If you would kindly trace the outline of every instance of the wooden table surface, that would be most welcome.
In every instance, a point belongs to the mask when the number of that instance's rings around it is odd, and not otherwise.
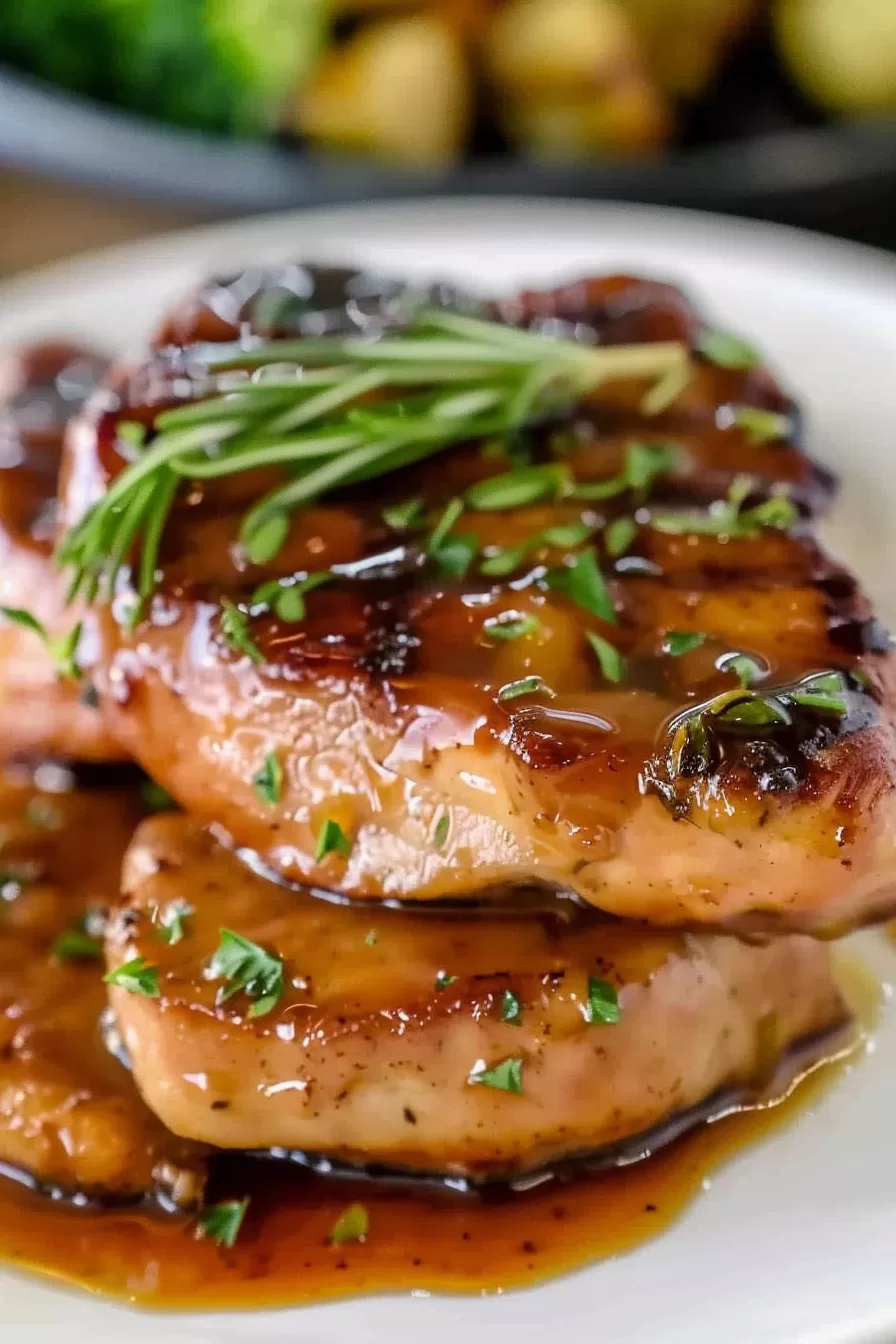
[[[42,180],[0,168],[0,276],[8,275],[85,250],[134,240],[195,222],[199,216],[183,209],[104,195],[96,192]]]

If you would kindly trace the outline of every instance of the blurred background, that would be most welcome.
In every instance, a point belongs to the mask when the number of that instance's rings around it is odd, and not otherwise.
[[[330,202],[432,193],[480,193],[620,199],[702,207],[803,225],[896,248],[896,0],[0,0],[0,274],[89,247],[129,239],[195,220]]]

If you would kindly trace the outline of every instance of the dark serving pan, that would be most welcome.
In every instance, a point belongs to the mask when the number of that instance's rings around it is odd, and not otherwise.
[[[424,195],[522,195],[614,199],[712,209],[810,226],[896,247],[896,125],[892,121],[852,123],[774,131],[717,144],[699,144],[650,162],[611,162],[553,166],[506,156],[478,157],[440,174],[401,171],[375,163],[332,158],[286,144],[226,140],[171,127],[86,100],[0,67],[0,162],[62,179],[136,195],[187,203],[219,216],[366,199]]]

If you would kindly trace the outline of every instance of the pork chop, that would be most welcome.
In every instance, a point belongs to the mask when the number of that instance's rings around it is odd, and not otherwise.
[[[648,930],[579,911],[570,925],[537,911],[481,918],[436,913],[345,908],[276,884],[255,873],[181,813],[148,820],[137,833],[123,865],[127,903],[111,918],[106,949],[113,980],[109,997],[139,1087],[148,1104],[174,1133],[224,1149],[299,1151],[345,1162],[482,1179],[513,1177],[565,1158],[647,1152],[659,1126],[669,1135],[699,1112],[760,1096],[781,1062],[798,1046],[821,1042],[848,1019],[822,942],[790,935],[754,947],[733,938]]]
[[[610,380],[560,421],[536,426],[524,445],[536,467],[562,471],[568,486],[554,498],[483,507],[496,477],[520,485],[511,440],[465,443],[369,484],[318,497],[296,513],[277,556],[254,564],[237,541],[244,509],[280,475],[274,467],[194,483],[179,496],[164,532],[154,595],[133,630],[126,574],[112,606],[95,605],[96,681],[111,729],[125,749],[190,811],[287,879],[317,884],[358,899],[477,901],[535,884],[631,919],[745,929],[837,931],[884,916],[896,901],[896,737],[892,718],[894,661],[888,641],[854,579],[822,552],[808,524],[832,483],[800,450],[796,409],[747,346],[708,329],[684,297],[667,285],[613,276],[505,302],[493,310],[506,321],[607,346],[678,341],[691,350],[689,382],[668,404],[645,411],[643,380]],[[207,344],[161,350],[140,370],[116,376],[70,434],[64,495],[66,529],[77,523],[133,455],[133,429],[153,425],[160,409],[208,396],[217,384],[208,363],[225,346]],[[244,334],[229,353],[236,364],[258,339],[238,307],[215,335]],[[188,313],[167,335],[209,335]],[[416,524],[395,521],[395,504],[419,500]],[[448,551],[433,541],[453,499]],[[289,612],[282,596],[295,586],[307,592]],[[313,306],[304,305],[300,336],[313,330]]]
[[[201,1199],[206,1159],[198,1146],[168,1134],[141,1100],[128,1073],[105,1049],[99,1023],[107,1000],[102,979],[102,931],[107,908],[118,892],[121,856],[141,809],[135,790],[76,790],[59,769],[44,767],[36,776],[44,788],[9,770],[0,779],[0,827],[3,837],[0,883],[0,1172],[27,1180],[55,1194],[82,1199],[124,1202],[153,1198],[176,1207],[191,1207]]]
[[[69,344],[37,344],[0,353],[0,607],[28,611],[50,639],[61,639],[76,626],[77,614],[64,608],[64,583],[52,560],[56,499],[64,426],[102,375],[106,362],[94,353]],[[39,759],[45,756],[91,761],[121,758],[121,750],[105,731],[92,689],[62,676],[36,630],[0,615],[0,756]]]

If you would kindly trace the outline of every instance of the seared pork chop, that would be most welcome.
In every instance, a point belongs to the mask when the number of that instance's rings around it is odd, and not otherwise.
[[[52,561],[57,484],[65,424],[101,376],[106,363],[92,352],[62,343],[33,345],[0,353],[0,607],[29,611],[50,638],[60,639],[76,625],[77,614],[64,608],[64,581]],[[0,756],[39,759],[46,756],[93,761],[121,758],[121,748],[105,733],[94,697],[85,687],[60,676],[43,640],[33,629],[0,615]]]
[[[514,476],[518,441],[468,442],[369,484],[318,498],[296,513],[277,556],[254,564],[238,542],[242,512],[281,475],[276,467],[196,482],[180,493],[164,533],[155,593],[132,630],[126,580],[111,607],[96,606],[97,682],[111,727],[124,747],[190,811],[283,876],[361,898],[472,900],[530,884],[561,891],[620,916],[656,923],[833,931],[880,917],[893,908],[896,877],[896,737],[892,720],[894,656],[854,579],[820,550],[806,517],[827,495],[831,480],[799,451],[796,410],[744,344],[711,332],[677,290],[650,282],[612,276],[499,304],[505,321],[608,345],[681,341],[693,352],[688,384],[666,407],[643,409],[643,380],[609,381],[562,419],[536,427],[522,445],[536,465],[564,473],[558,497],[483,507],[482,483]],[[208,344],[159,352],[140,371],[117,375],[71,433],[63,494],[67,526],[76,523],[133,456],[134,427],[152,425],[161,408],[211,394],[208,360],[224,346]],[[243,337],[230,351],[233,362],[254,349],[255,314],[233,302],[211,335]],[[339,329],[329,308],[316,329],[312,302],[296,316],[266,318],[273,335]],[[168,325],[166,338],[207,337],[209,304],[204,300]],[[458,500],[446,536],[433,543],[450,500]],[[388,508],[419,499],[415,523]],[[281,597],[294,586],[309,591],[288,610]]]
[[[148,1104],[173,1132],[226,1149],[301,1150],[346,1162],[483,1179],[510,1177],[565,1158],[650,1150],[646,1134],[687,1124],[694,1111],[760,1095],[787,1052],[843,1026],[848,1015],[831,975],[827,948],[816,940],[790,935],[753,947],[733,938],[654,931],[579,912],[569,926],[537,912],[486,918],[339,906],[280,886],[256,874],[185,816],[173,813],[148,820],[137,833],[123,865],[127,904],[110,919],[106,956],[120,983],[110,988],[111,1003],[138,1085]]]
[[[135,790],[73,790],[59,769],[44,767],[37,777],[54,788],[42,790],[20,774],[0,777],[0,826],[3,836],[0,896],[0,1170],[65,1196],[116,1201],[157,1198],[170,1205],[189,1208],[200,1200],[205,1178],[205,1159],[199,1147],[169,1134],[141,1100],[128,1073],[106,1050],[99,1025],[107,1001],[102,978],[102,930],[106,909],[118,891],[121,855],[141,811]]]

